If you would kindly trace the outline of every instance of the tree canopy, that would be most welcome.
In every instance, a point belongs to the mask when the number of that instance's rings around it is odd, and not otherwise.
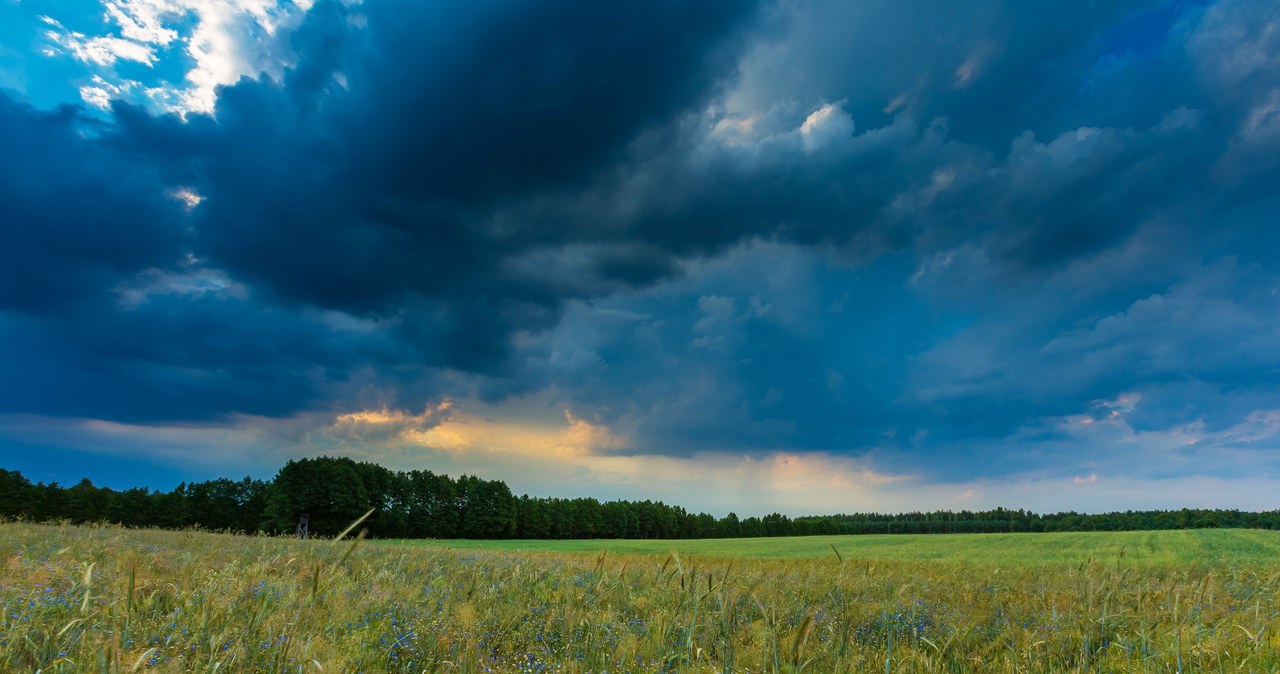
[[[288,461],[271,481],[223,478],[182,484],[170,492],[133,488],[119,491],[96,486],[87,478],[70,487],[31,482],[18,472],[0,469],[0,518],[81,523],[103,521],[138,527],[199,528],[243,532],[290,533],[302,515],[308,515],[310,532],[321,537],[335,535],[370,508],[376,512],[367,522],[371,536],[392,538],[559,539],[627,538],[663,539],[848,534],[965,533],[1181,529],[1214,527],[1280,529],[1280,511],[1254,512],[1196,509],[1115,512],[1100,514],[1068,512],[1041,515],[1026,510],[942,511],[889,514],[868,513],[789,517],[779,513],[741,518],[732,512],[720,518],[655,501],[600,501],[594,498],[539,498],[514,495],[504,482],[465,475],[455,478],[425,470],[393,471],[376,464],[344,458],[322,457]]]

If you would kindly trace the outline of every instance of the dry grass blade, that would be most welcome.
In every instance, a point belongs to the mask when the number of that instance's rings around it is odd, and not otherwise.
[[[359,533],[346,548],[343,554],[335,563],[335,565],[342,565],[354,551],[357,546],[366,536],[368,532],[368,528],[363,528]]]
[[[345,529],[341,533],[334,537],[334,542],[339,541],[346,537],[349,533],[366,520],[376,511],[376,508],[370,508],[367,512],[354,521]]]
[[[135,672],[139,670],[143,664],[146,661],[157,652],[157,649],[153,647],[145,651],[138,657],[128,672]]]
[[[810,607],[805,613],[801,621],[795,638],[792,647],[792,665],[799,667],[802,653],[807,642],[814,625],[814,618],[816,611],[815,607]]]

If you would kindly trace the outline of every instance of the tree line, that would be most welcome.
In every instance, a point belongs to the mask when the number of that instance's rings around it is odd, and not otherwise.
[[[87,478],[72,486],[31,482],[18,472],[0,469],[0,518],[35,521],[110,522],[132,527],[189,528],[243,532],[292,533],[302,515],[308,516],[310,534],[333,536],[372,507],[374,513],[366,522],[372,536],[389,538],[560,539],[626,538],[651,539],[754,537],[833,534],[959,533],[1152,530],[1220,527],[1280,529],[1280,510],[1264,512],[1194,509],[1088,514],[1069,512],[1042,515],[1025,510],[943,511],[890,514],[842,514],[791,518],[780,513],[742,518],[732,513],[720,518],[655,501],[602,501],[592,498],[545,498],[514,495],[504,482],[465,475],[455,478],[425,470],[393,471],[376,464],[344,458],[321,457],[288,461],[271,481],[226,478],[182,484],[168,492],[138,488],[119,490],[95,486]]]

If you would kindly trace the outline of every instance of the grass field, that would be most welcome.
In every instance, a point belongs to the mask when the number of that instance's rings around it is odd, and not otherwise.
[[[0,672],[15,672],[960,672],[1280,672],[1280,579],[1275,532],[1213,531],[1152,533],[775,539],[734,541],[426,543],[382,542],[353,544],[212,534],[0,523]]]
[[[521,552],[640,554],[665,554],[675,551],[682,555],[741,557],[767,559],[794,559],[834,557],[833,549],[846,559],[885,561],[933,561],[1006,566],[1047,566],[1122,561],[1127,566],[1274,566],[1280,563],[1280,532],[1256,530],[1224,530],[1203,529],[1173,531],[927,535],[823,536],[775,538],[689,540],[481,541],[466,540],[436,541],[402,541],[406,545]]]

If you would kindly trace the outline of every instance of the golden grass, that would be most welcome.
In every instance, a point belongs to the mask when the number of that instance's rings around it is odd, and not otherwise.
[[[424,672],[1069,672],[1280,671],[1280,566],[1269,564],[1133,565],[1124,558],[1059,565],[999,565],[941,560],[869,560],[841,552],[814,559],[756,559],[692,554],[538,553],[319,541],[13,523],[0,525],[0,671],[84,672]]]

